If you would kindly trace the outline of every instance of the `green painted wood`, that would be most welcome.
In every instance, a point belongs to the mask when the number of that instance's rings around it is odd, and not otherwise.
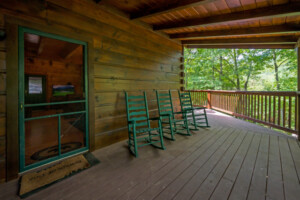
[[[163,131],[164,137],[171,140],[175,140],[175,136],[176,132],[178,134],[190,136],[191,135],[189,130],[187,117],[186,113],[180,113],[181,117],[181,119],[176,119],[175,115],[177,114],[174,110],[172,100],[172,95],[170,90],[168,91],[158,91],[157,89],[156,93],[158,106],[159,116],[163,119],[162,123],[168,125],[164,127],[163,126]],[[183,124],[180,123],[183,122]]]
[[[142,117],[133,117],[129,116],[131,117],[130,120],[137,121],[147,120],[148,118],[146,116]],[[146,113],[145,111],[144,113]]]
[[[43,103],[29,104],[25,104],[24,107],[36,107],[43,106],[56,105],[67,104],[80,103],[84,103],[87,101],[85,100],[77,100],[75,101],[65,101],[59,102]]]
[[[146,108],[145,106],[138,106],[140,107],[136,106],[133,106],[129,108],[128,107],[129,111],[138,110],[142,110]]]
[[[198,108],[200,107],[193,107],[192,100],[190,92],[186,93],[188,92],[181,93],[179,89],[178,91],[178,95],[180,100],[181,110],[187,112],[187,114],[191,114],[192,116],[192,122],[189,124],[192,124],[194,126],[194,130],[198,130],[198,127],[210,127],[208,123],[208,121],[206,113],[206,109],[204,107]],[[196,108],[198,110],[203,110],[203,113],[197,113],[195,112]]]
[[[145,101],[129,101],[128,104],[131,105],[141,104],[145,104]]]
[[[140,111],[136,112],[131,112],[130,115],[131,116],[141,115],[145,115],[147,113],[144,111]]]
[[[143,99],[144,97],[140,95],[141,96],[133,96],[127,97],[131,100],[132,99]]]
[[[88,113],[88,94],[87,96],[88,88],[88,80],[87,61],[88,57],[87,52],[87,43],[85,42],[57,35],[43,32],[19,26],[18,37],[19,49],[18,47],[19,55],[19,76],[18,74],[19,81],[19,122],[19,153],[20,157],[19,168],[20,172],[23,172],[45,164],[67,157],[75,154],[82,153],[88,150],[89,146]],[[84,72],[84,91],[86,95],[84,100],[63,102],[44,103],[28,104],[24,105],[25,101],[24,91],[25,89],[24,59],[24,34],[26,33],[35,34],[41,36],[64,41],[81,45],[83,46]],[[58,132],[59,144],[59,155],[36,163],[26,166],[25,165],[25,121],[35,120],[40,119],[47,118],[51,117],[58,117],[58,122],[59,128]],[[85,113],[85,120],[86,125],[85,136],[85,146],[82,148],[62,154],[61,153],[60,139],[61,125],[61,116],[76,114],[81,114]],[[85,109],[82,111],[65,113],[28,118],[25,118],[25,107],[32,107],[52,105],[65,104],[73,104],[75,103],[85,103]]]
[[[149,113],[147,99],[146,92],[143,92],[143,96],[129,96],[127,92],[125,92],[126,109],[128,126],[128,146],[131,153],[136,157],[138,157],[138,148],[148,145],[152,145],[154,147],[161,149],[165,149],[163,138],[161,122],[161,118],[155,118],[158,122],[158,128],[151,127],[150,120],[155,120],[149,118]],[[137,99],[143,99],[139,101],[134,101]],[[138,106],[142,104],[145,106]],[[158,145],[155,143],[161,143]],[[153,131],[158,131],[156,132]]]

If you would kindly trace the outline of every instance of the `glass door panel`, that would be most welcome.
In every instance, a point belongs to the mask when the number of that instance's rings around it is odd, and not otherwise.
[[[19,32],[19,104],[20,140],[20,172],[44,164],[88,149],[88,138],[87,99],[87,81],[86,56],[87,44],[83,42],[55,35],[20,27]]]
[[[53,117],[49,118],[46,118],[27,121],[25,123],[25,166],[53,157],[58,156],[58,117]]]
[[[86,121],[85,117],[85,113],[81,113],[81,114],[70,115],[62,116],[61,119],[61,149],[62,153],[66,153],[75,149],[80,148],[85,146],[85,142],[86,140],[85,136],[86,126],[85,121]]]

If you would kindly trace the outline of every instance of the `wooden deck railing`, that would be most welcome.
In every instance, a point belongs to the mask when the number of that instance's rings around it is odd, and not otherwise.
[[[297,110],[298,92],[269,92],[261,91],[263,92],[249,91],[225,91],[203,90],[190,90],[194,106],[203,106],[224,112],[237,117],[256,122],[275,128],[291,133],[298,134],[297,115]]]

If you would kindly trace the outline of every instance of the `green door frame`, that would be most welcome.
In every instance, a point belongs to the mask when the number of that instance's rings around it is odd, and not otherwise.
[[[89,138],[88,103],[88,82],[87,59],[88,59],[87,52],[88,47],[86,42],[68,38],[54,34],[47,33],[24,27],[19,26],[18,31],[18,44],[19,42],[18,51],[19,57],[18,61],[19,69],[18,75],[19,81],[19,92],[18,90],[19,98],[18,102],[19,108],[18,107],[19,114],[18,118],[19,122],[19,167],[20,173],[40,166],[63,158],[71,156],[75,154],[81,153],[89,150]],[[32,104],[24,105],[25,100],[24,97],[25,82],[24,65],[24,33],[29,33],[54,39],[56,39],[72,43],[83,45],[84,73],[84,79],[85,99],[83,100],[72,101],[58,102],[48,103]],[[25,166],[25,129],[24,125],[25,121],[28,121],[38,119],[50,118],[51,117],[58,117],[58,142],[59,152],[58,156],[52,157],[30,165]],[[85,145],[83,148],[77,149],[73,151],[62,154],[61,155],[60,127],[61,123],[60,122],[62,116],[77,114],[82,114],[85,113],[86,124],[85,137]],[[50,105],[67,104],[71,104],[74,103],[85,103],[85,110],[81,111],[51,115],[48,115],[39,117],[25,118],[25,113],[24,111],[26,107],[43,106]]]

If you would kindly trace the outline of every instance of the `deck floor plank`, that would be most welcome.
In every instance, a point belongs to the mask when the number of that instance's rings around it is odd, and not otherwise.
[[[155,199],[164,199],[173,198],[180,189],[192,178],[199,168],[191,163],[191,165],[184,171],[180,174],[168,185],[156,196],[155,195]],[[202,157],[197,158],[200,159],[204,161],[203,157],[207,157],[207,155],[205,155],[201,158]]]
[[[166,150],[164,151],[149,146],[139,149],[139,158],[134,158],[129,152],[125,141],[92,152],[102,163],[66,179],[30,196],[25,200],[56,200],[61,199],[70,200],[89,199],[94,200],[120,199],[118,200],[147,199],[165,200],[172,199],[199,199],[203,200],[244,199],[291,200],[300,198],[300,186],[299,182],[300,168],[300,148],[299,143],[296,139],[270,129],[243,121],[208,109],[208,117],[211,128],[194,131],[191,137],[176,135],[176,141],[165,140]],[[0,199],[19,200],[17,194],[19,181],[15,180],[0,185]]]
[[[246,138],[236,154],[235,155],[232,161],[227,168],[224,175],[223,176],[217,185],[213,193],[210,198],[210,199],[214,200],[221,199],[227,199],[229,195],[238,174],[243,163],[247,153],[253,141],[254,135],[249,132],[248,132]]]
[[[282,170],[283,180],[285,199],[288,200],[295,200],[299,199],[300,195],[300,188],[299,181],[297,175],[297,174],[293,160],[288,144],[287,138],[285,138],[279,137],[279,145],[281,160]]]
[[[219,181],[222,177],[226,169],[224,166],[228,166],[229,164],[232,160],[235,154],[240,147],[245,138],[246,134],[246,132],[245,131],[241,131],[234,142],[230,147],[227,152],[226,152],[218,163],[216,167],[212,170],[208,176],[203,182],[198,189],[194,194],[191,199],[197,200],[198,199],[209,199],[215,187]]]
[[[179,159],[176,160],[176,163],[175,161],[168,164],[165,168],[154,174],[146,181],[145,180],[145,179],[124,194],[124,196],[122,196],[118,199],[135,199],[150,187],[152,184],[157,182],[164,177],[168,175],[168,172],[172,171],[175,167],[183,161],[188,163],[196,157],[200,155],[208,149],[210,145],[211,145],[216,142],[221,138],[223,134],[222,135],[223,132],[219,129],[215,131],[215,135],[213,134],[209,134],[213,137],[211,137],[206,140],[200,140],[199,145],[198,143],[198,148],[189,155],[184,155]],[[225,132],[227,131],[231,131],[228,129],[224,129],[223,131]]]
[[[145,171],[145,167],[140,171],[135,171],[133,175],[132,173],[126,178],[128,179],[122,179],[119,181],[120,185],[118,186],[118,190],[117,192],[113,191],[107,191],[105,196],[103,196],[103,199],[111,199],[124,198],[123,195],[127,192],[145,181],[144,175]],[[192,157],[194,155],[198,155],[198,150],[202,148],[200,147],[207,142],[212,141],[212,142],[216,140],[215,136],[217,136],[220,129],[215,129],[217,130],[211,131],[214,133],[200,138],[198,140],[194,141],[193,145],[188,148],[191,150],[183,152],[185,154],[179,157],[185,159],[184,162],[187,162],[188,158]],[[152,170],[148,173],[153,173],[151,174],[157,173],[162,170],[166,171],[168,167],[174,167],[173,163],[168,163],[161,168],[157,170]],[[177,148],[182,148],[183,146],[174,147],[177,145],[173,145],[174,149]],[[165,176],[168,176],[164,173],[161,173]],[[149,175],[146,177],[150,177]],[[215,132],[216,135],[214,135]]]
[[[171,170],[161,178],[149,183],[150,183],[150,187],[146,188],[147,189],[136,198],[138,199],[151,199],[155,196],[171,182],[180,174],[188,170],[187,168],[193,163],[199,159],[201,159],[204,157],[210,157],[208,156],[207,156],[211,150],[211,147],[221,145],[228,137],[228,136],[232,134],[234,130],[232,129],[227,129],[218,136],[220,137],[214,140],[216,141],[212,141],[203,145],[203,148],[199,149],[200,150],[182,162],[178,163],[178,165],[172,170]]]
[[[190,145],[190,147],[184,151],[177,151],[175,145],[171,145],[168,147],[170,154],[165,154],[163,161],[159,156],[166,153],[166,151],[155,149],[159,155],[155,155],[150,156],[146,154],[152,153],[154,148],[150,146],[140,148],[143,152],[137,160],[130,155],[129,155],[132,163],[127,163],[127,165],[120,165],[115,169],[111,171],[111,176],[106,175],[103,177],[110,177],[110,179],[105,181],[98,179],[93,179],[93,181],[86,180],[86,184],[85,187],[89,187],[91,185],[97,185],[103,189],[103,191],[100,195],[96,193],[98,189],[97,187],[90,189],[90,193],[85,198],[93,198],[94,194],[97,198],[101,198],[105,199],[106,196],[110,196],[113,190],[114,194],[122,193],[127,188],[121,188],[126,184],[131,183],[129,185],[133,187],[135,185],[135,181],[130,182],[128,180],[137,178],[134,175],[140,176],[142,173],[144,178],[152,175],[157,171],[163,171],[166,167],[171,165],[178,160],[183,158],[191,152],[197,148],[199,141],[209,138],[213,137],[215,135],[211,135],[202,135],[194,141],[188,140],[187,139],[178,144],[177,148],[185,147]],[[111,163],[116,159],[111,157]],[[220,130],[217,128],[212,132]],[[173,142],[169,141],[167,142],[171,144]],[[80,191],[77,191],[77,192],[79,196]],[[144,152],[146,148],[148,151]],[[153,157],[150,160],[149,157]],[[131,167],[135,165],[137,167]],[[116,187],[119,190],[115,190]]]
[[[288,138],[290,139],[288,139],[290,149],[291,151],[292,156],[295,166],[296,171],[298,176],[298,180],[300,184],[300,151],[299,142],[293,139]]]
[[[254,136],[254,142],[252,143],[250,148],[247,154],[244,162],[241,168],[237,178],[235,182],[229,197],[230,200],[242,200],[247,198],[248,191],[251,179],[253,173],[256,160],[258,152],[261,136],[262,135],[258,134]]]
[[[280,200],[284,199],[284,193],[282,175],[281,163],[280,154],[279,150],[278,137],[274,136],[271,136],[270,139],[269,157],[268,166],[268,175],[267,184],[266,199],[269,200]]]
[[[179,190],[174,198],[175,199],[190,199],[194,193],[199,187],[202,182],[209,174],[228,149],[232,144],[237,137],[238,131],[236,131],[227,138],[222,145],[213,147],[211,148],[212,152],[204,156],[208,156],[210,157],[204,159],[200,159],[196,162],[193,164],[199,168],[195,174],[184,186],[180,191]]]
[[[247,199],[250,200],[265,199],[266,187],[268,171],[268,164],[269,144],[269,135],[265,134],[266,135],[262,135],[262,137],[258,153],[257,159],[254,170],[249,190],[248,197]]]

